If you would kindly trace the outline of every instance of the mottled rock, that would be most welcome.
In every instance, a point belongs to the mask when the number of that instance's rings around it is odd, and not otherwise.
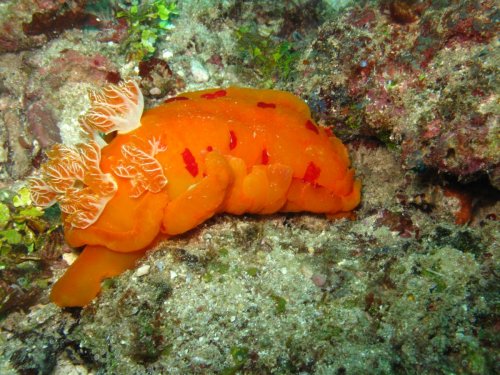
[[[8,144],[8,160],[3,165],[9,176],[14,179],[20,179],[27,176],[31,170],[32,167],[31,162],[31,138],[25,130],[21,116],[21,109],[18,104],[12,103],[13,105],[1,113],[0,118],[0,125],[6,129],[6,137]]]
[[[358,6],[321,26],[317,36],[304,56],[303,63],[297,67],[309,79],[299,82],[300,89],[309,93],[309,102],[318,117],[326,123],[334,125],[338,135],[345,139],[363,136],[376,137],[389,147],[398,149],[401,161],[408,169],[419,170],[432,169],[453,175],[466,182],[475,180],[488,173],[491,183],[497,185],[500,156],[497,145],[499,112],[490,104],[498,101],[497,85],[499,49],[494,37],[496,12],[493,1],[485,1],[474,6],[468,0],[450,3],[434,2],[407,2],[390,0],[382,2],[381,8],[373,5]]]
[[[43,100],[35,102],[27,107],[27,119],[30,133],[39,143],[40,147],[46,148],[56,143],[61,143],[61,138],[54,113],[51,110],[47,102]]]
[[[192,76],[194,81],[199,83],[208,81],[210,77],[208,70],[204,67],[204,65],[197,60],[192,60],[190,66]]]

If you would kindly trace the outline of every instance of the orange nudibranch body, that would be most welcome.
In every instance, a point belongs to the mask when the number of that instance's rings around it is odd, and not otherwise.
[[[110,85],[101,91],[90,94],[92,108],[81,120],[82,126],[94,139],[76,149],[59,145],[48,152],[49,160],[42,168],[41,177],[32,180],[33,201],[41,205],[48,205],[58,201],[64,214],[66,240],[72,246],[88,246],[80,257],[54,286],[51,297],[60,306],[84,306],[100,291],[100,280],[128,269],[160,235],[174,235],[186,232],[218,213],[240,214],[245,213],[265,214],[303,211],[332,214],[353,210],[360,202],[360,182],[354,178],[346,148],[328,129],[315,124],[311,117],[309,108],[301,99],[287,92],[233,87],[192,92],[166,100],[164,104],[142,113],[142,96],[135,82],[129,80],[118,86]],[[103,145],[96,132],[109,133],[114,131],[119,134],[108,144]]]

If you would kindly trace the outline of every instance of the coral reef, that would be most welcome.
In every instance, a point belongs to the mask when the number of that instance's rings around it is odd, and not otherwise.
[[[318,35],[304,54],[305,60],[297,66],[308,78],[306,82],[296,80],[325,123],[335,124],[337,132],[347,138],[358,136],[376,137],[388,145],[396,146],[407,169],[430,169],[453,175],[463,181],[471,181],[486,174],[493,185],[499,188],[498,117],[498,66],[497,62],[498,50],[494,36],[496,11],[492,1],[476,3],[461,0],[448,5],[441,2],[408,1],[381,1],[379,8],[370,4],[364,7],[357,7],[334,20],[323,24],[318,31]]]
[[[438,240],[439,234],[421,233],[423,245],[418,246],[385,226],[374,228],[367,224],[375,217],[369,217],[361,223],[344,223],[331,228],[318,218],[282,218],[213,223],[195,235],[192,241],[167,244],[164,250],[151,256],[145,264],[149,272],[145,275],[131,273],[105,293],[106,305],[84,311],[81,324],[71,336],[88,348],[108,371],[144,373],[151,371],[178,373],[298,373],[334,373],[339,372],[356,373],[376,369],[375,373],[431,373],[446,369],[453,372],[484,373],[495,366],[486,349],[479,341],[469,320],[492,322],[484,315],[489,305],[477,280],[484,248],[475,256],[469,249],[459,248]],[[468,244],[482,246],[471,233]],[[110,326],[117,334],[109,336]],[[342,232],[347,240],[338,241]],[[482,272],[491,273],[487,266]],[[495,281],[484,279],[485,284]]]
[[[486,217],[475,229],[454,225],[452,211],[447,221],[439,221],[416,205],[403,208],[398,192],[415,193],[421,189],[416,182],[408,184],[396,158],[388,150],[360,145],[353,153],[355,167],[364,178],[364,202],[355,221],[344,220],[331,223],[320,217],[307,215],[282,215],[266,218],[240,218],[218,217],[186,236],[164,242],[135,270],[107,282],[99,300],[83,310],[54,310],[52,305],[39,306],[18,325],[19,315],[10,315],[1,325],[1,338],[10,342],[0,354],[19,370],[58,371],[68,366],[67,353],[71,352],[73,365],[113,373],[131,372],[139,374],[154,372],[187,373],[298,373],[355,373],[370,370],[374,373],[433,373],[443,371],[483,374],[494,372],[499,359],[495,357],[496,338],[494,332],[497,317],[493,312],[497,287],[498,222]],[[45,349],[19,355],[21,348],[45,345]],[[47,314],[52,317],[33,328],[37,319]],[[50,355],[58,358],[48,364],[43,361]],[[32,329],[45,331],[43,335],[31,335]],[[61,324],[67,324],[65,334],[61,338]]]
[[[125,17],[117,18],[117,12],[131,12],[134,1],[105,1],[7,0],[0,2],[0,200],[0,277],[2,289],[0,312],[0,374],[132,373],[223,374],[297,373],[306,374],[394,373],[425,374],[445,373],[478,374],[500,373],[498,348],[499,198],[500,177],[498,143],[498,10],[494,1],[363,0],[359,1],[305,0],[285,1],[179,0],[168,33],[160,30],[141,64],[134,58],[130,35],[135,35]],[[88,106],[86,90],[138,74],[148,108],[182,91],[232,85],[281,88],[306,98],[316,119],[348,143],[355,170],[363,182],[362,202],[355,219],[331,221],[315,215],[280,215],[264,218],[219,216],[183,236],[163,242],[136,269],[104,283],[102,296],[84,309],[60,309],[48,302],[49,288],[76,254],[62,243],[57,212],[46,212],[40,217],[22,197],[22,181],[40,166],[46,149],[55,143],[75,144],[80,140],[76,119]],[[43,239],[39,246],[28,231]],[[150,25],[154,34],[156,18]]]

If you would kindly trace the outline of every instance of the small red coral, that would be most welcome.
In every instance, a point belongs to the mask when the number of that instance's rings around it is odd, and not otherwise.
[[[458,200],[458,209],[454,213],[455,219],[455,223],[459,225],[463,225],[467,223],[471,220],[472,214],[472,200],[470,196],[464,192],[448,187],[444,188],[444,195],[449,198]]]

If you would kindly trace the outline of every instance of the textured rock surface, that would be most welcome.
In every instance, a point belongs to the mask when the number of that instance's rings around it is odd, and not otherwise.
[[[86,89],[134,75],[139,75],[148,107],[184,90],[233,85],[282,88],[306,98],[318,120],[349,142],[354,166],[363,183],[363,199],[354,221],[332,221],[313,215],[217,217],[184,236],[167,241],[148,255],[138,269],[106,282],[102,295],[85,309],[58,309],[47,300],[50,284],[64,271],[69,249],[63,245],[55,223],[50,239],[32,252],[12,246],[12,255],[2,247],[0,258],[1,299],[0,304],[0,374],[170,373],[175,374],[297,373],[306,374],[393,373],[428,374],[440,373],[499,374],[498,311],[499,206],[498,99],[498,45],[495,39],[497,12],[492,1],[361,1],[348,11],[336,12],[339,2],[312,0],[286,2],[264,1],[212,1],[180,2],[174,28],[158,39],[154,58],[141,63],[129,59],[126,22],[114,19],[115,1],[36,1],[0,1],[0,186],[18,186],[43,161],[43,150],[55,142],[78,143],[77,117],[87,108]],[[0,246],[7,242],[0,219]],[[76,12],[67,24],[59,16]],[[15,223],[36,227],[36,220]]]
[[[390,146],[396,147],[406,168],[424,169],[429,168],[456,176],[461,180],[470,181],[486,174],[498,189],[499,154],[498,149],[499,121],[498,102],[498,45],[494,37],[496,11],[493,1],[475,3],[460,1],[447,5],[442,2],[406,2],[394,0],[381,2],[379,7],[358,8],[322,25],[298,67],[308,79],[304,81],[296,80],[289,85],[294,89],[298,83],[321,119],[337,128],[338,133],[347,138],[362,136],[376,137]],[[400,6],[405,7],[406,17],[394,9]]]

